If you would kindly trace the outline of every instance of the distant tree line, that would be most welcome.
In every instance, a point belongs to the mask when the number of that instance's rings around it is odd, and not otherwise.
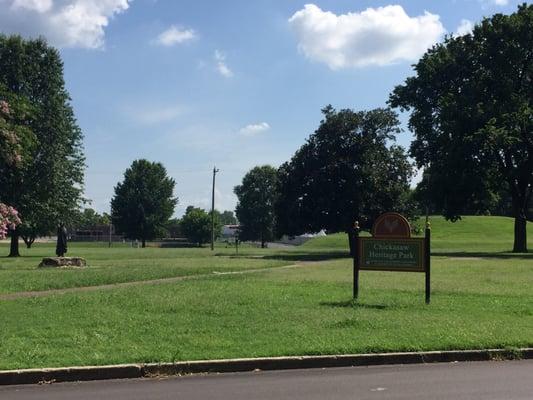
[[[368,229],[379,214],[386,211],[397,211],[411,218],[424,212],[439,213],[453,222],[466,214],[491,214],[512,216],[515,220],[513,252],[527,252],[527,220],[533,217],[533,4],[524,3],[511,15],[496,14],[476,25],[470,34],[450,36],[427,51],[414,67],[414,75],[392,90],[387,107],[368,110],[334,109],[330,104],[322,110],[323,118],[318,127],[288,161],[276,168],[264,164],[251,169],[234,189],[238,202],[235,212],[215,212],[215,235],[219,234],[221,225],[239,223],[239,239],[258,241],[263,245],[283,234],[294,235],[322,230],[350,233],[356,220],[363,229]],[[17,211],[17,223],[2,223],[11,239],[10,256],[19,256],[19,237],[30,247],[37,236],[52,233],[59,222],[78,227],[110,220],[125,237],[145,241],[171,234],[180,234],[199,246],[209,241],[212,221],[210,212],[190,206],[181,219],[172,218],[178,199],[174,194],[175,184],[161,163],[137,159],[125,172],[123,181],[117,184],[111,204],[111,216],[101,216],[87,207],[82,194],[85,163],[82,144],[83,135],[77,124],[63,78],[63,65],[58,52],[42,39],[24,41],[21,37],[0,35],[0,203]],[[401,129],[396,109],[409,113],[409,128],[415,135],[408,151],[395,143]],[[409,186],[416,166],[422,173],[422,179],[414,190]]]

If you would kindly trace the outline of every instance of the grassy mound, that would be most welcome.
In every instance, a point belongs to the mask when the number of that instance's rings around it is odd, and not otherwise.
[[[508,252],[512,250],[514,233],[514,219],[506,217],[486,216],[465,216],[460,220],[454,223],[450,222],[439,216],[430,216],[432,235],[432,250],[437,253],[456,252]],[[323,237],[314,238],[301,246],[307,249],[348,249],[347,236],[344,232]],[[528,224],[528,246],[533,249],[533,224]]]

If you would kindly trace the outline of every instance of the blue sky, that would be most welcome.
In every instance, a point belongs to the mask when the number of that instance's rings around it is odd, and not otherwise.
[[[390,91],[412,73],[411,66],[427,48],[447,34],[468,32],[472,23],[498,12],[511,13],[519,2],[511,0],[455,0],[395,1],[323,0],[308,1],[280,0],[175,1],[171,0],[0,0],[0,32],[19,33],[27,37],[42,35],[60,49],[65,65],[65,79],[80,126],[84,132],[87,163],[85,194],[97,211],[108,211],[114,187],[134,159],[143,158],[162,162],[177,182],[176,194],[179,198],[178,215],[189,205],[210,207],[211,170],[215,164],[220,170],[217,179],[217,209],[234,209],[236,200],[232,190],[251,167],[262,164],[278,165],[290,158],[316,128],[321,118],[320,108],[330,103],[337,108],[369,109],[385,105]],[[407,147],[412,136],[406,131],[397,140]]]

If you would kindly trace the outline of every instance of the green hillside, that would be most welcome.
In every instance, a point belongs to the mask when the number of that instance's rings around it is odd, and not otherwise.
[[[432,235],[432,252],[507,252],[512,250],[514,230],[514,219],[506,217],[484,216],[464,216],[461,220],[454,223],[447,221],[441,216],[430,216]],[[347,235],[342,233],[312,239],[301,246],[308,249],[347,249]],[[528,247],[533,251],[533,223],[528,223]]]

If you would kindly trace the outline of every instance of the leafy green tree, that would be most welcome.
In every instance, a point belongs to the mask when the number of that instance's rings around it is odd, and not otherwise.
[[[277,170],[269,165],[255,166],[243,177],[242,184],[235,187],[233,192],[237,195],[238,201],[236,208],[236,213],[237,217],[240,222],[239,237],[240,240],[257,240],[261,242],[261,247],[265,247],[265,242],[272,241],[275,237],[275,203],[278,197],[277,193],[278,187]]]
[[[173,213],[178,200],[173,195],[175,181],[167,175],[166,169],[161,163],[151,162],[143,159],[133,161],[132,166],[125,171],[124,180],[115,187],[115,194],[111,202],[112,221],[118,232],[122,232],[127,238],[141,240],[144,249],[146,241],[163,235],[164,229]]]
[[[221,224],[224,225],[233,225],[237,224],[237,220],[235,216],[233,211],[227,210],[226,210],[221,213],[219,213],[219,219]]]
[[[168,222],[165,227],[167,234],[166,236],[172,238],[177,238],[182,237],[181,219],[177,218],[173,218],[168,221]]]
[[[196,244],[200,247],[211,240],[211,229],[212,227],[211,214],[200,208],[196,208],[192,206],[188,206],[185,214],[181,220],[181,228],[182,232],[189,241],[190,242]],[[220,223],[215,213],[215,238],[220,237],[221,227]]]
[[[15,207],[20,213],[23,223],[10,232],[11,239],[10,256],[19,256],[19,238],[21,234],[35,235],[48,233],[53,230],[59,221],[69,222],[82,202],[83,176],[85,166],[82,145],[82,134],[76,122],[63,79],[63,65],[58,51],[48,46],[43,39],[25,40],[18,36],[8,36],[0,35],[0,91],[12,100],[6,99],[15,111],[16,124],[27,129],[24,139],[19,135],[20,143],[30,144],[22,146],[21,160],[28,163],[15,172],[4,164],[0,166],[0,201]]]
[[[390,144],[400,130],[397,115],[389,109],[379,109],[357,112],[347,109],[337,111],[330,106],[322,110],[324,117],[319,127],[295,154],[290,161],[283,164],[278,170],[279,188],[279,198],[276,205],[276,211],[279,233],[293,235],[325,229],[329,232],[352,232],[354,221],[358,220],[362,229],[369,229],[375,219],[382,213],[388,211],[401,212],[411,218],[415,210],[410,201],[409,183],[412,176],[412,168],[403,149],[398,146]]]
[[[104,225],[108,225],[111,221],[109,215],[105,213],[100,214],[95,210],[91,208],[84,208],[79,214],[74,222],[74,226],[78,229],[88,229],[95,226]]]
[[[411,112],[409,125],[415,136],[410,152],[420,168],[425,168],[425,178],[422,183],[427,201],[433,203],[447,219],[456,220],[467,210],[485,211],[499,201],[499,194],[504,188],[511,197],[513,215],[515,219],[513,252],[527,252],[526,221],[527,207],[532,197],[533,171],[533,5],[522,4],[512,15],[496,14],[478,24],[470,35],[448,37],[445,42],[430,49],[414,67],[416,75],[407,79],[405,83],[395,88],[390,99],[391,105]]]

